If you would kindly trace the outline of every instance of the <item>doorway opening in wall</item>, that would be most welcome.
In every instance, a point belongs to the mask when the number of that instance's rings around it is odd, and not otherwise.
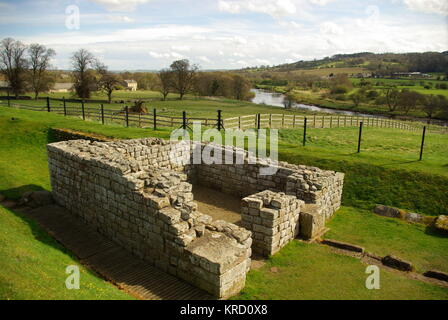
[[[198,205],[198,210],[202,213],[209,215],[215,220],[223,220],[240,226],[241,220],[241,198],[228,194],[197,184],[193,184],[193,190],[194,200]]]

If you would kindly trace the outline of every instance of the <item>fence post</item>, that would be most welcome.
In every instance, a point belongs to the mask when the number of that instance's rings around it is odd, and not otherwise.
[[[103,126],[105,122],[104,117],[104,106],[105,105],[101,104],[101,119]]]
[[[221,117],[221,110],[216,111],[218,112],[217,127],[219,132],[221,129],[222,122]]]
[[[269,121],[269,127],[271,130],[272,126],[272,114],[270,114]]]
[[[64,116],[67,116],[66,101],[64,96],[63,98],[63,102]]]
[[[426,130],[426,126],[424,126],[423,129],[422,140],[420,152],[420,156],[419,161],[423,160],[422,159],[424,146],[425,138]]]
[[[257,129],[260,130],[261,128],[261,115],[259,112],[257,115]]]
[[[326,127],[325,126],[325,116],[322,116],[322,128]]]
[[[303,140],[303,146],[307,145],[306,144],[306,139],[307,123],[307,119],[305,116],[304,121],[304,125]]]
[[[241,130],[241,116],[239,116],[238,119],[238,129]]]
[[[186,111],[183,111],[183,122],[182,127],[185,131],[187,126],[186,117]]]
[[[9,90],[7,90],[7,95],[8,107],[10,107],[10,99]]]
[[[293,118],[293,128],[295,128],[296,119],[296,115],[294,113]]]
[[[314,115],[313,120],[313,127],[316,128],[316,115]]]
[[[50,100],[48,96],[46,97],[47,107],[47,112],[50,112]]]
[[[154,108],[153,113],[153,128],[155,132],[157,129],[157,119],[156,108]]]
[[[82,117],[84,121],[85,119],[85,112],[84,99],[82,99]]]
[[[129,110],[127,105],[125,108],[125,115],[126,127],[129,127]]]
[[[358,144],[358,148],[357,153],[360,153],[361,147],[362,131],[363,126],[363,122],[362,121],[360,122],[359,133]]]
[[[330,116],[330,128],[332,128],[332,116]]]

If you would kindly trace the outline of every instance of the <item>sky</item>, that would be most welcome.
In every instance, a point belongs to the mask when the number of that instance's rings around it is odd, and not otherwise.
[[[405,52],[448,51],[448,0],[381,0],[377,1],[359,0],[53,0],[24,0],[8,1],[0,0],[0,39],[11,37],[27,44],[39,43],[55,49],[57,54],[51,63],[57,69],[71,69],[70,59],[74,51],[84,48],[90,51],[112,70],[156,70],[167,67],[175,60],[187,59],[205,69],[237,69],[250,66],[275,65],[303,60],[311,60],[342,53],[369,52]]]

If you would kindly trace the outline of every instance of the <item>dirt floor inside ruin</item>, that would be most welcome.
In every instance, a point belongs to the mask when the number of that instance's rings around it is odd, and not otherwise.
[[[194,200],[198,205],[199,212],[212,216],[213,220],[223,220],[231,223],[238,224],[241,220],[241,199],[237,197],[230,195],[199,185],[193,185]]]

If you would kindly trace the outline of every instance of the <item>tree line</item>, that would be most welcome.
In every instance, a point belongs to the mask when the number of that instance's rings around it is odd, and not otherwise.
[[[103,91],[106,95],[110,104],[113,92],[122,88],[123,79],[130,79],[135,78],[139,88],[160,92],[164,101],[169,94],[178,94],[181,101],[187,93],[201,96],[221,96],[241,100],[247,100],[251,98],[251,84],[244,76],[223,72],[199,72],[199,67],[185,59],[172,62],[170,66],[155,73],[140,72],[136,73],[125,72],[121,74],[109,71],[108,67],[86,49],[81,49],[71,54],[71,69],[70,77],[73,82],[73,91],[76,96],[82,99],[89,99],[93,91]],[[51,72],[51,60],[56,54],[54,50],[38,44],[32,44],[28,46],[11,38],[6,38],[0,43],[0,71],[8,81],[11,92],[17,97],[25,92],[32,91],[36,100],[40,92],[48,92],[55,83],[55,72]]]

